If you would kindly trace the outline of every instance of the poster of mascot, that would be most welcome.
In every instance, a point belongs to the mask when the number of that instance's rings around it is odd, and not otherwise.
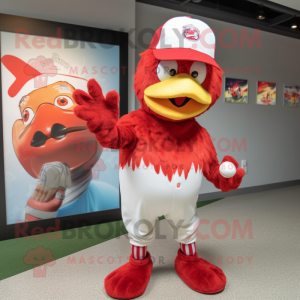
[[[276,105],[276,83],[266,82],[262,81],[258,81],[257,90],[257,104],[262,105]]]
[[[248,102],[248,81],[246,80],[236,79],[230,78],[226,78],[225,81],[225,102],[228,103],[242,103],[247,104]]]
[[[284,85],[284,106],[289,107],[299,107],[300,97],[300,86],[298,85]]]
[[[118,151],[101,147],[96,136],[87,129],[86,122],[78,118],[74,113],[74,109],[77,105],[73,98],[72,94],[75,89],[86,89],[89,78],[95,78],[100,82],[105,93],[111,90],[119,91],[119,47],[97,44],[92,48],[87,45],[74,47],[75,41],[15,33],[1,32],[1,59],[3,138],[5,174],[6,212],[8,225],[24,221],[32,221],[119,208],[119,177],[118,173],[119,155]],[[72,47],[67,46],[73,43]]]

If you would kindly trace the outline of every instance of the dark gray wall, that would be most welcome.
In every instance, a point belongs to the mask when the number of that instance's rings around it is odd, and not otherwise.
[[[299,58],[300,48],[300,40],[290,38],[270,33],[260,32],[261,42],[261,49],[257,49],[256,42],[251,49],[247,46],[243,49],[238,45],[230,49],[226,49],[217,43],[216,59],[222,68],[230,67],[231,73],[225,76],[249,80],[249,101],[248,105],[238,104],[228,104],[224,102],[224,93],[212,109],[196,120],[207,130],[215,140],[219,161],[226,155],[231,155],[240,163],[241,159],[247,159],[248,165],[248,174],[245,175],[241,188],[263,185],[300,179],[300,137],[299,133],[300,123],[300,108],[283,107],[283,84],[300,84],[300,62]],[[172,10],[136,3],[136,10],[136,64],[139,60],[138,54],[145,50],[139,41],[141,37],[141,31],[146,28],[157,29],[168,19],[183,14]],[[277,105],[271,107],[256,105],[256,86],[258,80],[277,82]],[[223,28],[229,28],[238,33],[240,43],[240,35],[242,27],[235,25],[189,14],[192,18],[199,18],[216,30],[217,38]],[[240,143],[243,138],[246,138],[247,152],[243,149],[239,152],[236,147],[232,152],[232,144],[234,138]],[[209,193],[218,191],[212,184],[204,180],[200,193]],[[217,142],[222,138],[229,140],[231,145],[231,149],[225,152],[220,151],[228,146],[225,141],[221,143],[221,150],[217,146]],[[147,45],[151,40],[151,34],[144,34],[143,39]],[[224,38],[224,42],[229,44],[233,41],[228,33]],[[239,75],[234,73],[234,67],[241,67],[242,71]],[[251,74],[245,74],[246,65],[252,69]],[[246,28],[251,37],[254,30]],[[260,68],[258,75],[255,67]]]

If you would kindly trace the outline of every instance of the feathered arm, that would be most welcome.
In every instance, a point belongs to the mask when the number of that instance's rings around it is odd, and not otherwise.
[[[225,162],[230,162],[234,164],[236,168],[236,173],[230,178],[226,178],[221,175],[219,170],[220,166],[217,158],[217,154],[214,146],[211,140],[210,136],[204,128],[203,134],[206,141],[206,146],[210,154],[210,159],[205,162],[203,169],[203,173],[207,180],[213,183],[216,188],[220,189],[224,192],[228,192],[228,191],[236,189],[241,185],[242,179],[245,174],[245,170],[238,168],[239,164],[237,162],[233,157],[229,156],[225,156],[222,161],[221,164]]]
[[[81,90],[74,90],[73,97],[78,105],[74,110],[75,114],[80,118],[87,121],[87,126],[90,131],[94,133],[101,146],[113,149],[119,149],[131,145],[135,145],[136,141],[136,137],[134,129],[128,122],[122,122],[119,118],[119,94],[115,91],[111,91],[107,93],[105,98],[100,86],[95,79],[89,80],[87,85],[88,89],[88,93]]]

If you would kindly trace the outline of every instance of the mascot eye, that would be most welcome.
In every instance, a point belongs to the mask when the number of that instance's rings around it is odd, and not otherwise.
[[[177,74],[178,66],[177,62],[175,61],[160,61],[157,67],[157,75],[159,80],[161,81],[166,80],[171,78]]]
[[[70,97],[63,95],[65,96],[60,96],[55,99],[54,104],[56,106],[63,109],[68,109],[70,107],[74,105],[73,102]]]
[[[176,70],[175,69],[171,69],[169,73],[171,76],[175,76],[176,74]]]
[[[23,112],[22,117],[23,121],[26,126],[29,125],[34,117],[34,113],[32,109],[30,108],[25,108]]]
[[[196,79],[199,84],[202,84],[204,81],[205,80],[207,71],[205,63],[201,62],[194,62],[191,67],[190,69],[190,73],[192,77]]]

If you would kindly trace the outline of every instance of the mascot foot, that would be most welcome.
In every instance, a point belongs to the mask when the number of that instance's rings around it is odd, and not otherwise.
[[[215,266],[201,258],[198,258],[197,252],[192,256],[188,256],[183,254],[179,248],[178,254],[175,261],[175,269],[180,278],[192,289],[198,292],[206,294],[212,294],[217,293],[221,291],[225,288],[226,282],[226,277],[221,269]]]
[[[104,283],[106,292],[110,296],[114,298],[121,299],[132,299],[137,297],[143,294],[148,284],[151,275],[153,264],[149,252],[147,252],[145,259],[141,260],[135,260],[131,254],[130,261],[124,265],[114,271],[107,276]]]

